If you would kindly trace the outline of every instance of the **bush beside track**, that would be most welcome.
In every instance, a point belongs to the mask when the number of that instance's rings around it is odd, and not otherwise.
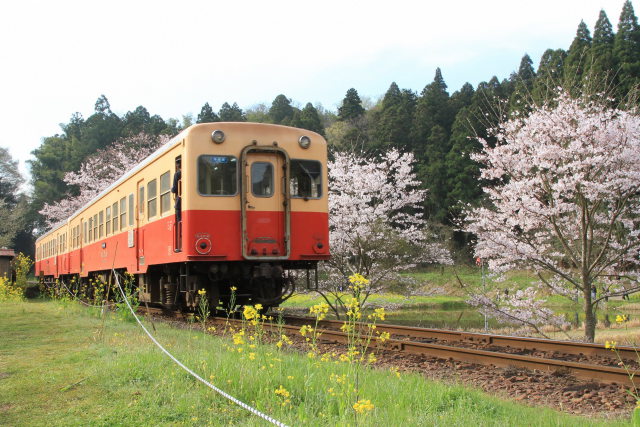
[[[110,313],[102,320],[98,311],[84,308],[74,303],[38,302],[6,303],[0,304],[0,351],[3,357],[0,366],[0,425],[114,425],[212,424],[265,425],[262,421],[218,396],[181,371],[152,345],[137,325],[115,319]],[[385,371],[367,371],[360,385],[361,395],[371,401],[375,409],[355,419],[353,409],[342,410],[330,392],[332,374],[340,375],[346,367],[339,364],[312,363],[306,357],[293,354],[278,354],[274,345],[257,348],[258,357],[253,360],[223,349],[230,341],[191,330],[178,330],[157,322],[155,336],[190,367],[222,388],[289,425],[343,425],[356,422],[360,425],[425,425],[444,424],[465,425],[597,425],[603,422],[569,416],[545,409],[524,407],[457,386],[449,386],[426,381],[420,375],[402,374],[398,379],[394,373]],[[281,385],[290,393],[291,404],[283,405],[283,395],[275,393]]]

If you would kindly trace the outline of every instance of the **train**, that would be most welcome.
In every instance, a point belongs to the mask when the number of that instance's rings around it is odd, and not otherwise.
[[[215,306],[232,298],[239,304],[261,304],[265,308],[279,305],[294,291],[297,281],[303,280],[310,289],[317,285],[317,264],[330,258],[328,201],[327,142],[320,134],[302,129],[272,124],[241,122],[217,122],[198,124],[188,127],[110,185],[91,201],[36,240],[35,272],[43,283],[74,282],[76,287],[100,280],[104,282],[111,280],[112,272],[131,274],[139,302],[194,311],[204,294]]]

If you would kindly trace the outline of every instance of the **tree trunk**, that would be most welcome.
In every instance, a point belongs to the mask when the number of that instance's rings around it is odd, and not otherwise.
[[[595,338],[596,318],[595,314],[595,310],[592,304],[591,285],[585,284],[584,291],[584,301],[585,323],[585,330],[584,341],[587,342],[593,343]]]

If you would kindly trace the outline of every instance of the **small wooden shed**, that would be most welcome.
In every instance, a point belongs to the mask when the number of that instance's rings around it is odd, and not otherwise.
[[[15,251],[12,249],[0,248],[0,277],[6,276],[6,277],[11,279],[12,277],[13,264],[12,263],[15,257]]]

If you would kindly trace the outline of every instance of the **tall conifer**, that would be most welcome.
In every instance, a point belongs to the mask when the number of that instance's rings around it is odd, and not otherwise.
[[[338,109],[338,119],[342,121],[356,120],[364,115],[365,110],[362,106],[362,102],[355,88],[350,88],[346,93],[341,105]]]
[[[218,122],[221,120],[211,107],[207,101],[202,107],[200,112],[197,117],[196,123],[203,123]]]
[[[620,74],[619,95],[624,98],[631,88],[640,82],[640,28],[631,1],[627,0],[623,6],[618,25],[618,31],[615,36],[614,41],[614,56],[620,68]]]
[[[449,95],[447,91],[447,86],[442,76],[440,68],[437,67],[433,82],[425,86],[420,96],[417,100],[411,135],[411,139],[414,145],[414,152],[419,160],[425,155],[425,149],[424,145],[431,134],[431,129],[436,125],[440,126],[447,136],[454,118],[450,112]]]
[[[410,150],[410,140],[411,124],[415,109],[416,97],[413,91],[405,89],[401,91],[394,81],[385,94],[380,106],[374,125],[374,139],[378,145],[391,145],[398,148],[406,150]]]
[[[591,46],[592,39],[588,27],[582,20],[579,25],[574,39],[567,53],[567,57],[564,63],[564,85],[571,93],[576,94],[580,91],[583,77],[588,69],[587,55]]]
[[[614,35],[612,26],[604,10],[601,10],[598,19],[594,28],[594,34],[592,43],[588,57],[589,71],[585,76],[585,84],[592,92],[610,92],[615,84],[617,72],[613,51],[614,49]]]

